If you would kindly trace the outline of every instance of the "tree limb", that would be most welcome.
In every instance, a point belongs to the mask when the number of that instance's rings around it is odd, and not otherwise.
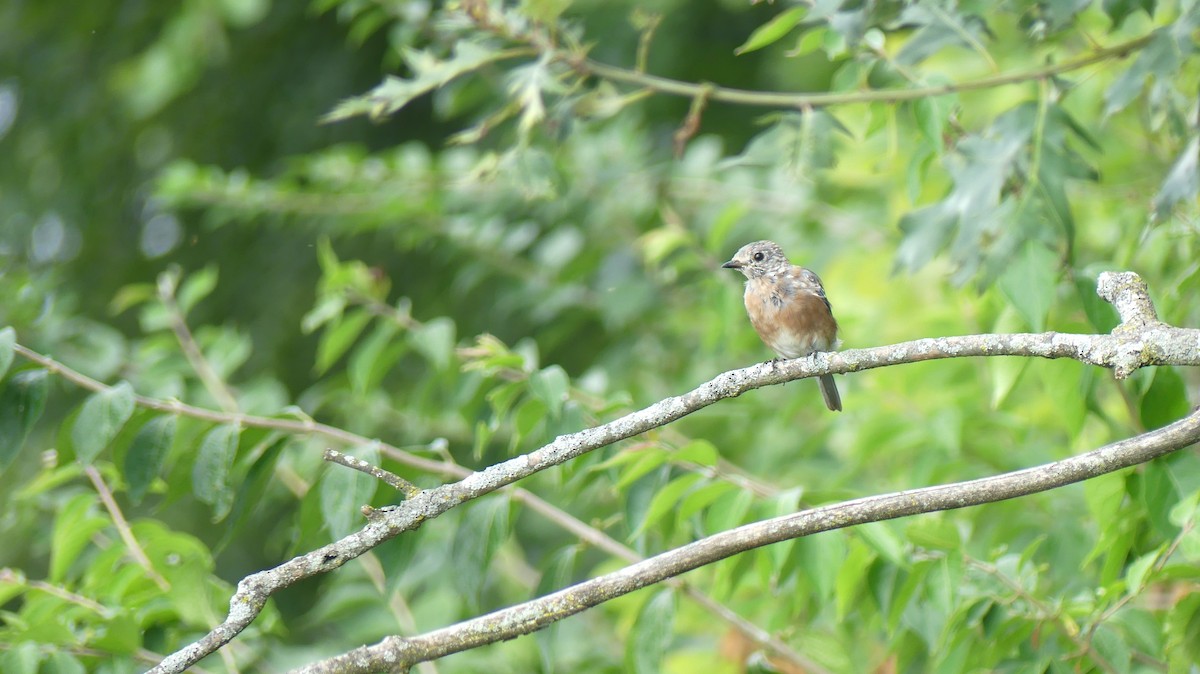
[[[1200,441],[1200,410],[1171,425],[1067,459],[986,478],[862,498],[811,509],[742,526],[710,536],[627,567],[539,598],[415,637],[388,637],[381,641],[294,671],[300,674],[355,674],[380,671],[401,671],[416,663],[527,634],[601,603],[686,572],[765,545],[841,528],[913,515],[991,503],[1049,490],[1143,463]]]
[[[178,673],[228,642],[253,621],[272,594],[305,578],[331,571],[389,539],[455,507],[548,468],[676,420],[719,401],[762,387],[829,373],[844,373],[934,359],[979,356],[1016,356],[1071,359],[1113,369],[1116,378],[1124,378],[1140,367],[1151,365],[1200,365],[1200,330],[1171,327],[1157,321],[1144,284],[1137,274],[1104,272],[1098,279],[1098,293],[1117,307],[1124,322],[1106,336],[1055,333],[957,336],[924,339],[887,346],[817,354],[807,358],[761,364],[725,372],[687,393],[664,400],[603,425],[561,436],[539,449],[478,471],[457,482],[421,492],[347,537],[241,580],[232,599],[229,617],[206,636],[171,655],[151,671],[155,674]],[[782,518],[773,533],[793,532],[781,538],[765,539],[749,547],[858,523],[999,500],[1056,487],[1138,463],[1194,442],[1197,422],[1195,415],[1164,429],[1063,462],[977,481],[849,502]],[[1086,457],[1100,456],[1111,462],[1126,455],[1113,449],[1144,439],[1158,449],[1152,455],[1103,469],[1075,466]],[[630,573],[650,567],[664,579],[695,567],[678,562],[666,567],[651,563],[662,555],[612,575],[622,587]],[[804,518],[813,513],[850,517],[813,530],[811,524],[783,525],[790,518]],[[564,609],[576,596],[556,593],[559,603],[549,606],[551,619]],[[1040,480],[1031,491],[1013,490],[1012,478]],[[513,634],[522,634],[544,625],[522,622],[527,629]],[[1069,468],[1068,480],[1049,480]],[[665,555],[695,550],[695,543]],[[932,500],[904,500],[929,493]],[[944,491],[957,501],[939,500]],[[599,594],[596,603],[616,595]],[[1162,438],[1169,429],[1176,434]]]

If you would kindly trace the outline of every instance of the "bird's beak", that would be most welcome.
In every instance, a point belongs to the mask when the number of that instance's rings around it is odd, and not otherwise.
[[[731,260],[721,265],[722,268],[735,269],[740,269],[742,265],[734,260]]]

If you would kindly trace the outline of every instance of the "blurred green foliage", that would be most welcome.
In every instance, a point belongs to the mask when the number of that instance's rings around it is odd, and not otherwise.
[[[364,476],[320,461],[331,444],[428,487],[658,400],[769,355],[745,321],[738,278],[718,268],[745,241],[768,237],[824,278],[847,348],[949,334],[1027,331],[1108,332],[1117,319],[1093,291],[1098,271],[1129,268],[1144,276],[1165,322],[1200,325],[1197,8],[1195,2],[816,3],[347,0],[197,0],[73,7],[15,1],[0,12],[0,370],[0,671],[138,671],[219,624],[237,579],[356,530],[359,505],[396,503],[400,496]],[[1200,536],[1195,534],[1200,458],[1191,449],[1143,467],[1017,501],[834,532],[753,551],[688,575],[687,580],[829,671],[1186,671],[1200,661]],[[987,475],[1046,462],[1171,422],[1194,404],[1197,376],[1163,367],[1122,381],[1076,362],[985,359],[926,362],[840,378],[847,412],[827,414],[810,382],[758,390],[524,481],[520,486],[644,555],[811,504]],[[425,632],[625,565],[507,492],[458,508],[337,571],[279,594],[247,633],[201,664],[208,671],[278,671],[393,634]],[[702,607],[669,590],[642,590],[525,638],[439,661],[440,671],[740,671],[780,665]],[[99,390],[13,351],[17,343],[110,386]],[[755,99],[760,92],[798,92],[774,105]],[[304,432],[314,419],[346,434]],[[110,489],[128,525],[102,500]]]

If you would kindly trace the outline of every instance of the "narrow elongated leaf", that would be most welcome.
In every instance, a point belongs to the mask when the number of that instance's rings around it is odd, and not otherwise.
[[[127,382],[121,382],[112,387],[94,394],[87,399],[81,407],[71,431],[71,438],[78,459],[81,463],[88,464],[111,442],[132,414],[134,407],[134,396],[132,388]]]
[[[43,369],[20,371],[3,384],[3,388],[0,392],[0,469],[8,465],[21,449],[29,432],[43,412],[48,389],[47,371]]]
[[[228,485],[228,476],[236,451],[240,429],[236,424],[226,424],[212,429],[202,439],[193,469],[193,490],[199,500],[213,506],[215,522],[221,520],[228,512],[232,504],[232,492]]]
[[[783,38],[789,33],[802,21],[808,10],[807,6],[797,5],[780,13],[758,28],[753,31],[745,43],[735,49],[734,54],[739,55],[758,50],[770,45]]]
[[[153,481],[158,476],[165,456],[173,441],[176,427],[176,417],[172,415],[164,415],[152,419],[140,428],[132,441],[125,458],[125,478],[128,485],[130,498],[135,504],[140,503]]]
[[[333,363],[337,361],[356,340],[372,318],[370,314],[364,310],[356,310],[344,316],[333,326],[324,332],[319,344],[315,366],[317,374],[323,374]]]
[[[696,473],[690,473],[675,479],[656,492],[650,503],[645,516],[631,535],[631,539],[639,536],[647,529],[657,524],[659,520],[669,512],[673,511],[680,500],[697,482],[703,479],[703,475]]]

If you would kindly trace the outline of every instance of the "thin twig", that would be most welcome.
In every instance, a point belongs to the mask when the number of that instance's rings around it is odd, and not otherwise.
[[[704,88],[711,87],[710,100],[742,105],[784,108],[820,107],[869,102],[896,103],[947,94],[994,88],[1043,79],[1079,69],[1114,58],[1121,58],[1146,46],[1156,35],[1151,33],[1114,46],[1098,50],[1086,56],[1058,64],[949,84],[900,89],[881,89],[869,91],[797,93],[758,91],[680,81],[604,64],[590,59],[564,54],[558,56],[581,73],[646,88],[664,94],[695,98]]]
[[[329,462],[344,466],[371,476],[384,482],[403,494],[406,498],[414,498],[422,490],[410,482],[391,472],[378,467],[358,458],[339,452],[330,448],[325,448],[322,459]]]
[[[382,453],[394,461],[428,473],[461,480],[471,475],[472,471],[453,462],[448,456],[439,462],[415,455],[401,448],[309,419],[298,421],[240,414],[228,414],[172,401],[166,401],[135,395],[135,403],[140,407],[166,413],[173,413],[218,424],[237,423],[243,426],[269,429],[292,434],[316,435],[351,446],[376,443]],[[511,497],[594,546],[629,561],[641,558],[614,539],[522,488],[511,488]],[[755,642],[802,667],[809,661],[781,641],[737,614],[732,610],[693,588],[686,591],[688,596],[707,607]],[[107,390],[108,386],[52,359],[16,343],[14,352],[82,388],[97,392]],[[814,674],[819,674],[819,669],[813,669]]]
[[[1082,454],[1035,467],[974,480],[862,498],[815,508],[738,527],[665,552],[642,562],[533,600],[414,637],[391,636],[374,645],[365,646],[294,671],[304,674],[352,674],[396,669],[530,633],[609,600],[746,551],[782,541],[871,522],[992,503],[1050,490],[1150,461],[1200,441],[1200,410],[1171,425]]]
[[[1061,632],[1082,652],[1090,656],[1099,668],[1110,674],[1116,674],[1116,669],[1104,658],[1096,650],[1088,640],[1082,637],[1077,626],[1058,611],[1052,609],[1039,599],[1028,592],[1017,582],[1002,572],[994,565],[963,555],[967,564],[995,578],[1022,600],[1034,608],[1041,619],[1050,621],[1056,624]]]
[[[21,585],[31,589],[37,590],[92,611],[105,619],[111,619],[115,614],[112,610],[88,597],[70,591],[57,585],[43,581],[27,579],[20,571],[9,568],[0,568],[0,582],[10,585]]]
[[[133,534],[128,523],[99,471],[92,465],[87,465],[84,472],[89,478],[103,503],[128,551],[139,565],[143,567],[148,577],[164,592],[169,592],[171,587],[167,580],[158,573]]]
[[[229,617],[207,635],[170,656],[154,673],[178,672],[230,641],[253,621],[272,594],[306,578],[333,570],[384,542],[460,505],[548,468],[573,460],[591,451],[663,426],[705,407],[761,387],[826,374],[851,372],[934,359],[1005,355],[1071,359],[1111,368],[1120,379],[1147,365],[1200,365],[1200,330],[1177,328],[1158,322],[1146,286],[1136,274],[1104,272],[1098,277],[1097,293],[1116,308],[1123,321],[1110,335],[1042,334],[994,334],[923,339],[896,345],[818,354],[808,358],[766,363],[721,374],[684,395],[671,397],[603,425],[561,436],[539,449],[475,472],[458,482],[423,491],[350,536],[243,579],[232,599]],[[508,631],[478,622],[453,635],[459,651],[480,644],[500,634],[518,636],[617,596],[749,548],[731,549],[743,532],[754,532],[753,547],[833,528],[943,509],[958,508],[1043,491],[1149,460],[1200,439],[1200,412],[1164,428],[1053,464],[970,482],[857,500],[737,529],[679,548],[600,579],[539,599],[536,611],[524,606],[503,615]],[[388,645],[386,653],[373,651],[364,658],[398,656]],[[771,525],[764,534],[754,528],[763,524]],[[572,593],[586,586],[586,596]]]
[[[165,308],[171,328],[185,357],[210,394],[224,411],[230,413],[237,412],[239,408],[234,396],[203,354],[186,323],[183,313],[176,300],[174,283],[169,274],[161,274],[157,286],[158,298]]]

